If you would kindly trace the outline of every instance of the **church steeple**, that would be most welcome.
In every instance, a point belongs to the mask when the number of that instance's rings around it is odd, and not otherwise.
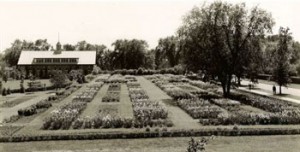
[[[57,42],[56,46],[56,50],[61,50],[61,46],[60,42]]]
[[[58,41],[56,45],[56,51],[55,49],[54,54],[61,54],[62,47],[59,41],[59,32],[58,34]]]

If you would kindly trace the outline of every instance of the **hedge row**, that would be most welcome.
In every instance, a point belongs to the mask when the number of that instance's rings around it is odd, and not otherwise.
[[[174,130],[170,131],[166,130],[158,131],[157,130],[146,132],[138,132],[116,133],[87,133],[83,134],[77,133],[72,134],[50,135],[41,135],[37,136],[31,135],[17,135],[10,137],[0,137],[0,142],[16,142],[35,141],[39,141],[62,140],[83,140],[106,139],[118,139],[145,138],[168,137],[179,137],[202,136],[209,136],[213,135],[218,136],[235,136],[270,135],[289,135],[300,134],[300,129],[273,128],[247,128],[239,129],[234,127],[233,129],[221,128],[212,129],[192,130]]]
[[[176,75],[180,74],[184,74],[184,71],[180,69],[172,68],[156,70],[150,69],[146,69],[140,68],[138,69],[123,69],[111,71],[101,71],[97,74],[114,74],[131,75],[145,75],[162,74],[172,74]]]

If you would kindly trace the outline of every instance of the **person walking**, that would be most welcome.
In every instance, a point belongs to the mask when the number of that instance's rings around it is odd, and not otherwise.
[[[273,86],[273,93],[275,96],[276,92],[276,88],[274,84]]]

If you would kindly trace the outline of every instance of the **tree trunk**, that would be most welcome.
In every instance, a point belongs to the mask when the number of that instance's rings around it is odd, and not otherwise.
[[[282,94],[281,85],[279,87],[279,94],[281,95]]]
[[[231,80],[232,76],[230,75],[229,75],[224,79],[225,80],[221,82],[223,91],[223,96],[226,98],[228,98],[230,94],[231,84]]]
[[[238,86],[241,86],[241,77],[239,76],[237,76],[238,80]]]

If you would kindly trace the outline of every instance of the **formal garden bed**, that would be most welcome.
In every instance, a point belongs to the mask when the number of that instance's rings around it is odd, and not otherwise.
[[[61,101],[70,95],[82,86],[73,85],[61,90],[56,92],[55,95],[51,95],[46,98],[41,100],[35,104],[19,109],[17,115],[14,115],[9,118],[4,119],[5,124],[6,123],[21,122],[28,122],[35,118],[35,116],[41,113],[42,113],[52,106],[55,103],[57,103]]]
[[[191,81],[181,76],[169,75],[154,75],[145,77],[151,81],[173,98],[177,105],[194,118],[199,120],[202,125],[257,125],[259,124],[264,125],[270,124],[274,125],[291,124],[300,124],[300,112],[299,108],[300,106],[277,99],[262,96],[254,94],[237,91],[233,92],[229,100],[222,97],[216,85],[206,83],[199,81]],[[195,86],[200,89],[196,90],[191,86]],[[251,108],[245,108],[245,105],[253,107]]]
[[[148,80],[152,82],[172,98],[174,99],[169,101],[176,106],[175,110],[182,110],[192,117],[191,119],[198,122],[199,126],[195,126],[193,130],[174,125],[172,121],[176,115],[171,116],[166,102],[153,100],[148,96],[149,88],[141,87],[140,79],[135,76],[109,75],[101,75],[97,77],[95,81],[85,84],[71,99],[43,117],[44,122],[40,123],[41,130],[36,130],[38,133],[21,132],[17,129],[10,135],[2,135],[1,141],[23,141],[46,140],[83,139],[126,138],[170,137],[187,136],[192,136],[191,131],[197,135],[259,135],[282,134],[296,134],[300,133],[298,126],[300,122],[298,110],[299,106],[288,102],[237,90],[233,91],[231,96],[227,99],[223,98],[218,89],[218,86],[198,81],[193,81],[188,79],[183,76],[167,74],[168,75],[157,75],[145,76]],[[60,91],[56,94],[31,106],[20,109],[19,114],[20,120],[27,118],[33,120],[30,117],[38,115],[71,94],[75,89],[73,91],[72,87],[64,91]],[[128,103],[131,105],[132,117],[122,117],[122,111],[120,111],[124,96],[128,96]],[[87,106],[93,106],[95,101],[97,106],[94,115],[82,115],[82,112],[87,109]],[[107,102],[98,99],[110,96],[107,94],[114,94],[118,96],[119,102],[113,101],[114,97],[109,97],[111,101]],[[101,88],[105,88],[102,95],[98,93]],[[284,126],[287,124],[295,124],[294,125]],[[10,122],[18,122],[18,120]]]

